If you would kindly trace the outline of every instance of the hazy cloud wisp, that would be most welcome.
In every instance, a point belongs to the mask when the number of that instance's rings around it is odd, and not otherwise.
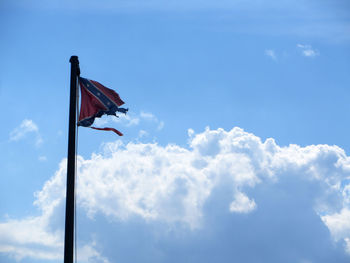
[[[33,121],[29,119],[24,119],[20,125],[10,132],[10,141],[18,141],[26,137],[28,135],[26,134],[31,134],[31,133],[35,135],[35,142],[36,146],[37,146],[41,145],[43,141],[41,136],[39,132],[39,129],[36,123]]]
[[[265,50],[265,55],[271,58],[272,60],[277,61],[277,55],[276,55],[274,50],[270,49],[266,49],[268,50]]]
[[[320,55],[318,50],[312,48],[312,46],[310,45],[297,44],[297,46],[301,51],[303,56],[308,57],[315,57]]]

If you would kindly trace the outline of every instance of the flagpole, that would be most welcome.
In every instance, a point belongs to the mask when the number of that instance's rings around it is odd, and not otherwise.
[[[71,64],[70,92],[69,122],[68,145],[67,179],[66,200],[65,234],[64,251],[64,263],[73,263],[74,237],[74,206],[75,186],[76,144],[76,116],[77,94],[77,78],[80,74],[79,61],[77,56],[71,56],[69,61]]]

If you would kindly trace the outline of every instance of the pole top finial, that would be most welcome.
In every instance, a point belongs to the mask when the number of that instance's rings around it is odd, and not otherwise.
[[[76,66],[77,72],[77,76],[80,76],[80,70],[78,56],[71,56],[70,60],[68,61],[72,64],[75,64]]]
[[[75,63],[79,64],[78,56],[71,56],[70,60],[68,61],[71,63]]]

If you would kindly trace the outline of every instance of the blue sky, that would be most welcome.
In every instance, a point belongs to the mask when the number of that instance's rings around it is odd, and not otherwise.
[[[82,76],[97,81],[117,91],[130,110],[127,116],[102,118],[96,121],[96,126],[107,126],[116,128],[125,134],[121,138],[112,133],[79,128],[77,202],[78,262],[126,263],[131,262],[294,262],[303,263],[326,262],[350,262],[350,159],[349,126],[350,6],[349,1],[271,1],[197,1],[139,1],[78,1],[0,1],[0,91],[2,118],[0,163],[2,168],[0,191],[0,262],[62,262],[68,119],[70,55],[79,55]]]

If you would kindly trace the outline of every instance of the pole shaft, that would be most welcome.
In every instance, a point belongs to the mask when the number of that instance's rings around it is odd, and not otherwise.
[[[75,143],[76,135],[76,120],[77,86],[77,78],[80,73],[79,66],[79,61],[77,56],[72,56],[70,59],[71,67],[70,90],[69,122],[68,143],[68,151],[67,174],[66,203],[65,231],[64,256],[64,263],[73,263],[74,237],[74,213],[75,177],[75,171],[76,141]]]

